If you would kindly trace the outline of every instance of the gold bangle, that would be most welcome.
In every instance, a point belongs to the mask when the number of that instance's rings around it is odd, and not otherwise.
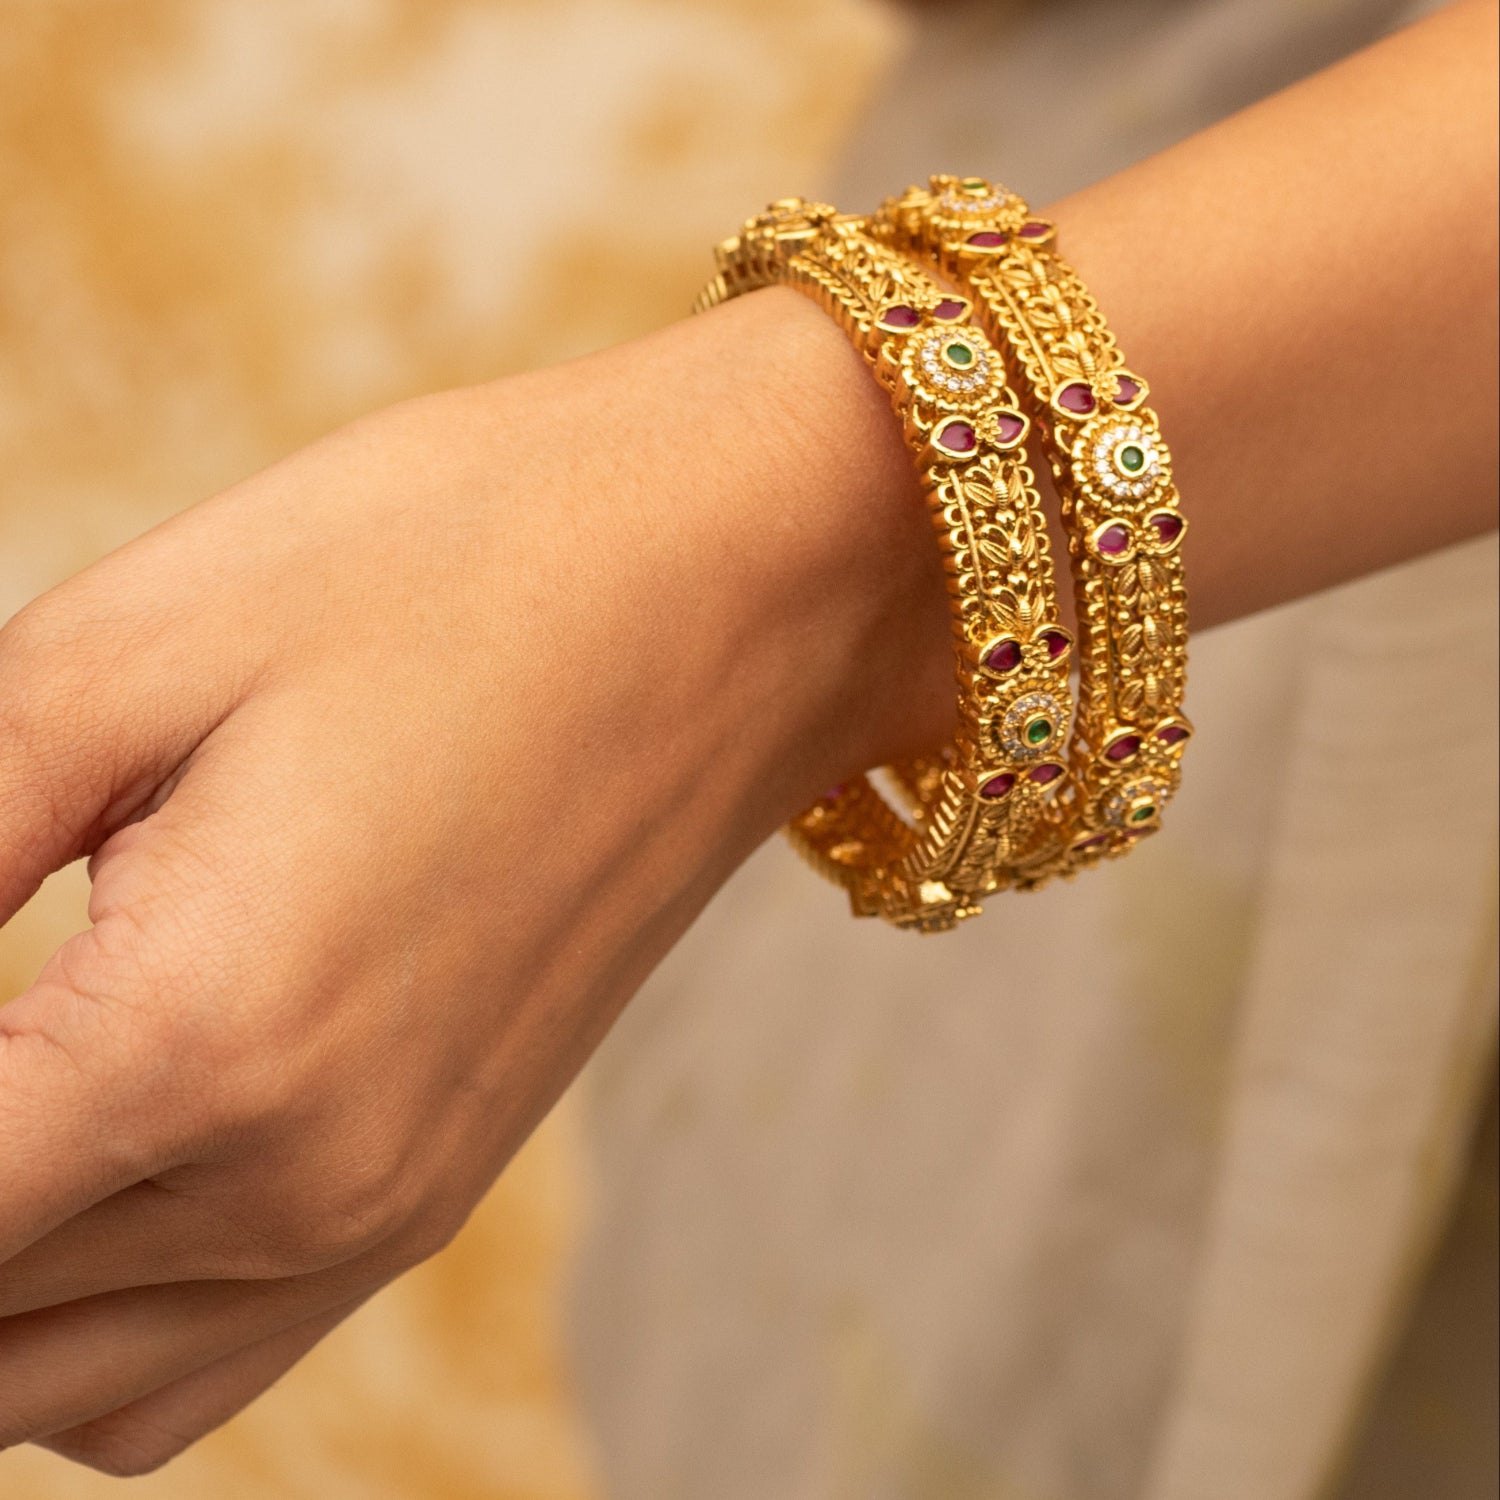
[[[953,279],[972,299],[977,319],[1019,375],[1023,398],[1055,482],[1069,543],[1079,632],[1079,694],[1070,761],[1073,775],[1033,846],[1019,854],[1012,872],[1016,884],[1027,887],[1125,852],[1159,825],[1162,809],[1179,786],[1181,752],[1193,729],[1182,713],[1188,628],[1181,545],[1187,522],[1180,512],[1168,450],[1149,406],[1146,380],[1127,369],[1097,305],[1079,277],[1055,249],[1055,225],[1032,215],[1021,198],[983,179],[934,176],[928,186],[887,201],[871,223],[871,233]]]
[[[854,911],[921,931],[941,931],[978,912],[981,899],[1010,883],[1006,868],[1034,842],[1035,830],[1069,775],[1061,752],[1070,718],[1070,634],[1059,625],[1047,531],[1024,447],[1029,423],[1005,381],[998,353],[970,320],[970,302],[947,291],[909,257],[873,241],[863,221],[820,204],[779,200],[717,249],[718,274],[697,301],[697,311],[768,284],[792,285],[835,318],[873,367],[900,418],[945,559],[956,644],[960,726],[953,745],[936,756],[890,770],[909,817],[899,816],[864,775],[834,790],[795,820],[788,832],[818,870],[848,889]]]

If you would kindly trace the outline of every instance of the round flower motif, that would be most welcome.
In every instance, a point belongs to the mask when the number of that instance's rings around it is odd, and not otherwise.
[[[994,214],[1005,208],[1010,201],[1007,193],[992,191],[985,185],[979,189],[950,188],[939,194],[935,201],[937,209],[946,216],[957,217]]]
[[[913,336],[903,356],[911,384],[921,392],[947,401],[966,401],[984,394],[996,394],[1003,379],[1000,363],[987,341],[974,329],[967,327],[938,327]]]
[[[1162,778],[1146,776],[1130,781],[1117,789],[1104,804],[1103,812],[1106,821],[1112,826],[1127,832],[1138,832],[1155,826],[1159,821],[1162,809],[1172,794],[1173,787]]]
[[[1110,418],[1090,426],[1075,450],[1075,463],[1080,479],[1118,501],[1143,499],[1164,488],[1170,481],[1170,458],[1165,446],[1154,426],[1134,419]]]
[[[1012,703],[995,729],[996,739],[1006,755],[1015,760],[1027,760],[1036,758],[1055,748],[1065,730],[1065,713],[1063,707],[1053,695],[1039,690],[1024,694]]]

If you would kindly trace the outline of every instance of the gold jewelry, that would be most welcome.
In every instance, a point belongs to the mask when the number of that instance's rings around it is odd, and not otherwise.
[[[1169,453],[1147,401],[1147,382],[1127,368],[1091,294],[1055,248],[1055,225],[1032,215],[1022,199],[983,179],[933,176],[929,186],[887,201],[871,223],[871,232],[951,278],[972,297],[977,319],[1021,376],[1022,395],[1055,481],[1069,543],[1080,639],[1078,709],[1070,755],[1073,774],[1032,847],[1019,853],[1011,873],[1017,886],[1029,887],[1124,852],[1158,826],[1163,806],[1179,786],[1181,752],[1193,729],[1181,711],[1186,669],[1187,613],[1180,545],[1187,524],[1179,509]]]
[[[970,301],[947,292],[910,258],[870,239],[863,221],[823,205],[790,199],[777,202],[717,248],[718,274],[697,301],[696,311],[771,283],[796,287],[834,317],[871,364],[890,397],[913,455],[945,559],[957,652],[960,727],[953,745],[937,756],[890,769],[911,821],[899,816],[864,775],[832,791],[794,821],[788,832],[813,865],[848,890],[855,914],[881,916],[899,926],[938,932],[979,911],[979,900],[1010,883],[1005,869],[1026,848],[1068,775],[1062,755],[1072,703],[1067,676],[1072,638],[1059,624],[1046,526],[1023,448],[1029,424],[1006,383],[997,351],[970,321]]]

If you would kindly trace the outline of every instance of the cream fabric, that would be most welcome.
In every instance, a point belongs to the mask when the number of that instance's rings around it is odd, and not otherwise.
[[[611,1494],[623,1500],[833,1500],[1312,1500],[1334,1486],[1450,1200],[1494,1050],[1496,546],[1490,538],[1198,640],[1188,705],[1200,731],[1168,830],[1129,860],[1065,888],[995,903],[983,922],[931,942],[851,923],[779,845],[752,861],[636,1003],[587,1080],[599,1207],[579,1272],[576,1338]],[[1353,0],[1315,5],[1211,3],[961,6],[934,12],[848,156],[835,199],[854,207],[939,165],[1002,173],[1037,202],[1070,190],[1375,36],[1400,7]],[[1467,1476],[1452,1497],[1492,1493],[1494,1423],[1449,1428],[1446,1472]],[[1401,1443],[1382,1431],[1387,1465]]]

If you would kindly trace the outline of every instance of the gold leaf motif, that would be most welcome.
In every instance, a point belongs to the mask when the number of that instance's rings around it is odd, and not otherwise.
[[[1144,688],[1140,678],[1132,678],[1124,684],[1120,691],[1119,705],[1122,715],[1128,718],[1134,718],[1141,709],[1144,693]]]

